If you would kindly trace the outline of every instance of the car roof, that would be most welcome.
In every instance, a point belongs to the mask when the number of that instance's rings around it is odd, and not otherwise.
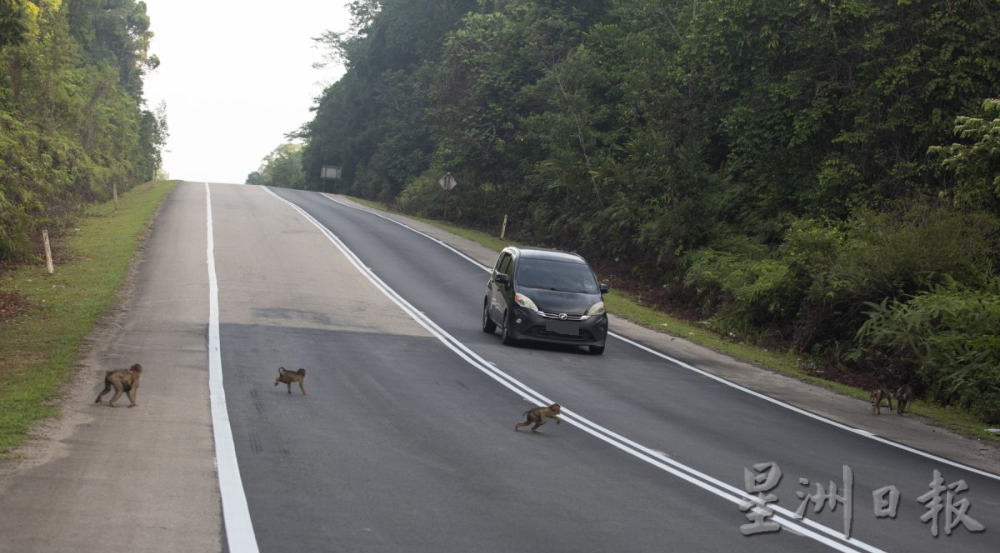
[[[522,258],[534,258],[583,264],[587,262],[579,255],[567,252],[556,250],[551,250],[535,248],[518,248],[512,247],[510,249],[518,253]]]

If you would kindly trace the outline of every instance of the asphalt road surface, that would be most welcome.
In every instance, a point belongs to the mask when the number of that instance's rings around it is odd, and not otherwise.
[[[119,543],[135,551],[306,551],[393,552],[928,551],[997,551],[994,535],[1000,531],[1000,477],[887,443],[725,383],[672,361],[671,348],[613,337],[600,357],[575,347],[501,345],[499,334],[482,333],[480,317],[487,272],[469,257],[400,224],[317,193],[250,186],[182,183],[161,210],[121,333],[99,362],[147,357],[139,410],[93,407],[89,381],[74,408],[83,422],[59,441],[60,455],[18,477],[0,501],[0,551],[107,551]],[[761,523],[778,522],[780,531],[744,536],[740,526],[752,524],[740,506],[755,478],[745,471],[766,463],[781,469],[781,480],[759,494],[774,494],[773,515],[757,510]],[[512,431],[525,409],[554,401],[564,407],[563,424],[547,423],[539,434]],[[306,394],[273,385],[279,367],[307,369]],[[891,486],[899,494],[893,515],[877,517],[873,492]],[[793,517],[806,495],[831,492],[830,504],[808,503],[804,521]],[[121,491],[105,500],[94,500],[110,481]],[[223,520],[212,510],[221,497]],[[934,494],[935,470],[943,479]]]
[[[407,228],[315,193],[247,187],[214,187],[213,201],[220,294],[222,366],[237,457],[260,550],[421,551],[808,551],[817,550],[996,551],[991,532],[1000,531],[1000,481],[887,445],[789,410],[676,365],[621,340],[611,340],[603,357],[570,347],[506,347],[479,328],[486,273],[467,258]],[[750,523],[733,498],[745,489],[744,468],[775,461],[784,475],[774,492],[786,525],[780,532],[744,537],[739,526]],[[946,536],[947,495],[943,492],[938,539],[921,517],[930,509],[917,500],[929,490],[936,469],[949,486],[963,479],[969,488],[952,498],[972,504],[965,514],[986,527],[975,534],[961,523]],[[843,540],[845,505],[806,513],[811,524],[788,516],[802,503],[795,492],[816,493],[816,484],[844,496],[845,465],[853,473],[851,541]],[[559,402],[571,413],[562,425],[547,424],[540,435],[512,432],[520,413],[541,399]],[[307,368],[309,397],[267,386],[278,365]],[[896,517],[876,518],[873,490],[893,485],[900,493]]]

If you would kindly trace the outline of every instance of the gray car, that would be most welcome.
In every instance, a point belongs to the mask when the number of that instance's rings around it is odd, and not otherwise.
[[[610,290],[608,284],[599,284],[593,272],[585,260],[578,255],[560,251],[529,248],[507,247],[500,254],[489,279],[483,304],[482,325],[483,332],[492,333],[500,326],[503,343],[509,345],[520,340],[586,346],[592,354],[604,353],[608,330],[608,319],[604,306],[602,295]]]

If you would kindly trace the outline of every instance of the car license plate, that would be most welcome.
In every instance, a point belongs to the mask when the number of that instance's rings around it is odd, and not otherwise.
[[[547,331],[565,335],[571,335],[575,336],[579,334],[579,322],[557,321],[546,321],[546,329]]]

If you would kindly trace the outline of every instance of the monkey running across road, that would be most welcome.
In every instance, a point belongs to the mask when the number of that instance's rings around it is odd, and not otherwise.
[[[538,434],[538,428],[542,425],[546,423],[548,417],[555,420],[557,424],[561,424],[561,420],[557,415],[561,413],[561,409],[560,405],[556,403],[546,407],[537,407],[529,410],[524,413],[525,421],[515,424],[515,431],[519,431],[519,428],[525,426],[535,423],[531,430]]]

